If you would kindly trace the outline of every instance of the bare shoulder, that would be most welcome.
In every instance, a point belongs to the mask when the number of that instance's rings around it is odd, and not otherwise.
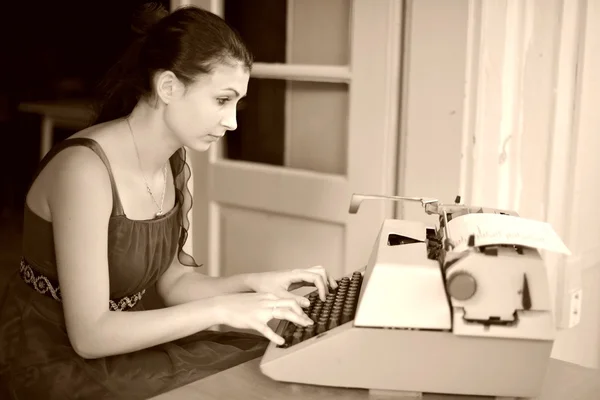
[[[108,171],[102,159],[91,149],[85,146],[73,146],[63,150],[55,156],[52,161],[52,165],[48,165],[49,169],[50,186],[48,184],[48,202],[51,208],[53,205],[67,202],[71,202],[69,198],[73,199],[81,197],[90,199],[96,196],[100,196],[100,199],[105,198],[104,193],[111,194],[110,180]],[[108,199],[113,198],[108,195]]]
[[[99,142],[103,142],[105,137],[110,136],[114,133],[119,130],[120,120],[115,120],[102,123],[96,125],[92,125],[73,134],[70,138],[88,138],[93,139]]]
[[[73,145],[63,149],[50,160],[32,183],[26,201],[30,208],[37,214],[48,221],[52,219],[50,208],[51,197],[62,202],[62,198],[80,185],[84,187],[93,183],[97,191],[104,192],[109,188],[110,182],[108,170],[99,155],[92,149],[84,145]],[[110,138],[115,130],[116,122],[108,122],[81,130],[65,140],[84,138],[91,139],[98,143],[103,150],[112,144],[106,138]]]

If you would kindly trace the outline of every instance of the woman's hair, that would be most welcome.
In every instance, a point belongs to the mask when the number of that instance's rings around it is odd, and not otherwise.
[[[156,72],[168,70],[172,72],[186,85],[193,82],[198,75],[210,73],[217,64],[239,62],[248,70],[252,68],[253,58],[239,34],[222,19],[216,15],[203,9],[191,6],[181,7],[170,14],[162,5],[155,3],[144,4],[135,14],[132,28],[133,40],[118,63],[110,69],[99,87],[100,95],[95,124],[104,122],[129,115],[139,100],[145,97],[149,98],[153,91],[153,77]]]

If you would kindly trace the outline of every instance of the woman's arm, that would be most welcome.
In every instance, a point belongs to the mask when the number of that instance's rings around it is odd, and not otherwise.
[[[193,267],[189,267],[182,265],[179,261],[177,256],[175,256],[171,265],[167,271],[159,278],[157,285],[157,291],[166,305],[171,306],[182,304],[219,295],[252,291],[250,282],[254,274],[240,274],[227,277],[211,277],[199,272]]]
[[[51,212],[59,280],[68,335],[76,352],[85,358],[94,358],[131,352],[181,338],[221,323],[220,318],[213,300],[207,299],[159,310],[132,312],[111,312],[108,307],[109,297],[109,284],[107,246],[108,223],[112,207],[112,193],[107,170],[102,162],[91,150],[84,147],[73,147],[63,151],[54,158],[45,172],[53,175],[52,184],[48,194],[48,203]]]

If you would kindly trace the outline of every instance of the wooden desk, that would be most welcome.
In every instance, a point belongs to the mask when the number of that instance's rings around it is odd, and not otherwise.
[[[259,367],[260,358],[248,362],[172,391],[153,398],[151,400],[176,400],[191,399],[214,400],[233,400],[237,399],[252,400],[335,400],[339,399],[350,400],[391,400],[397,397],[371,394],[367,390],[320,387],[307,385],[276,382],[265,376],[260,372]],[[551,360],[545,383],[541,395],[534,400],[600,400],[600,371],[583,368],[569,363],[556,360]],[[422,400],[471,400],[494,399],[490,397],[424,394]],[[402,400],[411,400],[415,398],[403,397]]]
[[[21,103],[19,106],[19,111],[38,114],[42,116],[40,136],[40,161],[53,145],[54,127],[79,130],[86,127],[91,123],[93,116],[93,111],[90,99],[71,99],[67,100],[45,101]]]

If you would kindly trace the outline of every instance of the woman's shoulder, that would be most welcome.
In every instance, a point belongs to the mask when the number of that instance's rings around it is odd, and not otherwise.
[[[79,131],[67,138],[68,139],[91,139],[97,142],[102,143],[115,134],[115,132],[119,130],[119,120],[113,120],[89,126]]]
[[[73,167],[77,167],[82,172],[90,172],[101,169],[105,166],[102,160],[102,151],[108,143],[109,133],[115,129],[109,123],[99,125],[94,125],[77,132],[67,138],[61,143],[57,145],[58,149],[47,164],[53,163],[51,169],[57,169],[60,171]]]
[[[68,147],[60,152],[69,153],[64,155],[63,161],[68,163],[75,162],[90,161],[85,164],[91,168],[98,167],[106,168],[106,161],[117,162],[111,159],[120,154],[120,150],[123,146],[121,138],[126,136],[121,135],[119,121],[115,120],[91,126],[79,131],[65,139],[61,145]]]
[[[108,178],[105,164],[102,159],[102,150],[107,143],[110,136],[110,132],[114,130],[111,123],[91,126],[75,133],[54,146],[38,166],[38,171],[31,184],[30,191],[35,198],[37,194],[45,193],[61,179],[83,179],[87,176],[102,177],[102,182]]]
[[[73,145],[65,141],[84,136],[69,137],[49,154],[49,158],[44,160],[32,182],[26,196],[26,202],[31,210],[46,220],[51,220],[51,206],[53,194],[60,193],[65,193],[69,196],[84,192],[92,196],[97,196],[96,190],[105,191],[110,191],[110,179],[103,161],[96,153],[92,147],[83,145]],[[94,188],[90,191],[87,185],[94,182]]]

